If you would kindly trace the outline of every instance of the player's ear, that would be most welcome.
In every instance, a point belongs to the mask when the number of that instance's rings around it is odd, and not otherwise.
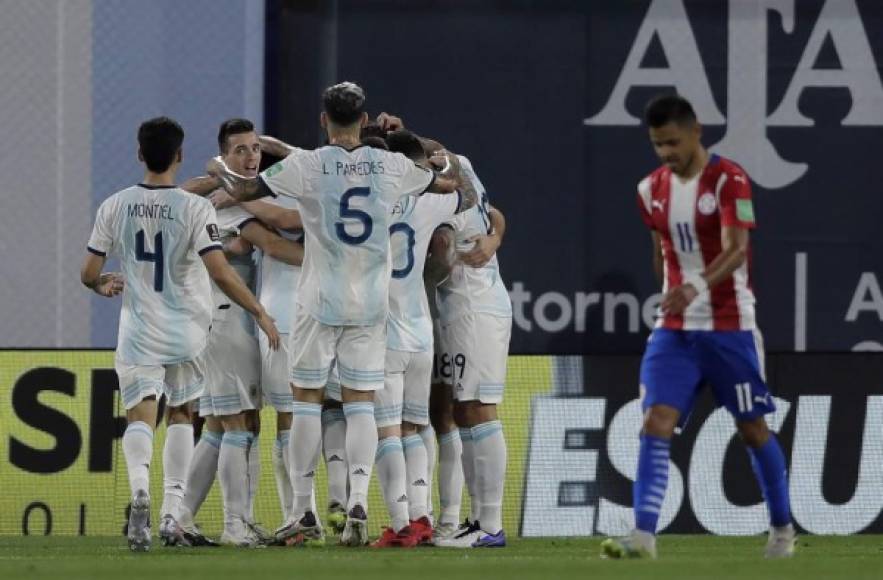
[[[324,111],[320,113],[320,123],[323,129],[327,129],[328,123],[328,121],[326,113]]]
[[[176,156],[176,162],[178,163],[182,163],[183,159],[183,148],[179,148],[177,151]]]
[[[697,139],[701,139],[702,133],[702,126],[697,120],[694,124],[694,129],[693,129],[697,138]]]
[[[138,161],[143,163],[144,162],[144,158],[140,146],[137,153],[137,155]]]
[[[367,112],[363,112],[361,115],[360,123],[360,127],[364,127],[368,124],[369,118]]]

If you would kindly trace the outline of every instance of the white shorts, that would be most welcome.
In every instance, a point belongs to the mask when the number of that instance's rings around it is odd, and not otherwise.
[[[449,357],[454,398],[458,401],[479,401],[486,404],[497,404],[502,401],[506,372],[512,319],[507,317],[498,317],[483,313],[469,312],[447,325],[442,325],[442,331],[446,352]]]
[[[203,391],[205,384],[204,364],[201,356],[195,359],[167,365],[132,365],[115,360],[115,367],[118,377],[119,386],[124,408],[130,410],[147,397],[154,396],[158,399],[164,393],[167,398],[167,405],[177,407],[199,398]]]
[[[260,383],[263,400],[271,405],[278,412],[293,412],[293,396],[290,384],[290,335],[281,333],[279,349],[274,351],[270,348],[267,335],[260,331],[258,338],[260,350],[261,366],[261,374]]]
[[[442,384],[451,385],[451,367],[450,356],[446,354],[444,342],[442,338],[440,321],[437,319],[433,319],[433,354],[431,384],[433,385]]]
[[[375,419],[378,427],[386,427],[398,425],[405,421],[418,425],[427,425],[429,421],[429,404],[432,358],[429,352],[410,352],[386,350],[385,387],[375,393]]]
[[[318,389],[326,387],[332,362],[336,360],[341,386],[358,391],[373,391],[383,388],[386,335],[386,322],[371,326],[329,326],[317,321],[310,315],[299,310],[296,316],[292,330],[291,381],[298,387],[308,389]]]
[[[261,401],[259,384],[261,359],[257,338],[247,332],[238,321],[215,321],[212,326],[204,356],[206,368],[206,388],[199,402],[199,412],[201,416],[222,416],[235,415],[247,410],[260,409]]]

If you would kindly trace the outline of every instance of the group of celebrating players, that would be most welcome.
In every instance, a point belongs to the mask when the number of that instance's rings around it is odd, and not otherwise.
[[[458,547],[505,546],[501,511],[507,449],[495,407],[502,399],[511,324],[511,307],[495,256],[506,225],[502,214],[488,204],[487,194],[467,158],[450,153],[438,143],[405,130],[400,119],[385,113],[369,123],[363,89],[345,82],[324,91],[321,119],[329,145],[306,151],[257,133],[249,120],[232,118],[221,125],[218,137],[220,156],[207,163],[208,174],[175,186],[184,132],[169,118],[150,119],[139,127],[139,159],[147,166],[143,182],[112,195],[99,208],[81,278],[86,285],[105,297],[124,294],[115,363],[128,422],[122,441],[132,493],[127,535],[131,550],[146,551],[151,545],[149,474],[159,397],[165,394],[167,431],[163,454],[163,490],[159,536],[164,545],[212,545],[193,521],[217,474],[225,511],[221,543],[241,546],[325,543],[313,484],[320,455],[325,457],[329,488],[328,523],[346,546],[367,545],[368,487],[375,464],[391,524],[373,544],[378,547],[411,547],[426,543]],[[260,467],[258,410],[264,402],[273,406],[277,418],[273,465],[284,522],[273,534],[255,524],[253,505]],[[440,515],[432,517],[430,490],[437,462]],[[463,481],[471,496],[472,514],[459,524]],[[121,273],[101,273],[108,254],[120,257]],[[206,421],[197,445],[193,445],[193,422],[196,411]],[[282,159],[259,174],[262,152]]]
[[[374,547],[411,547],[423,544],[468,548],[506,546],[501,510],[507,458],[506,445],[496,406],[502,401],[513,312],[495,255],[506,227],[503,215],[493,207],[469,160],[404,129],[401,119],[384,113],[369,123],[363,89],[343,82],[324,91],[321,119],[329,145],[308,151],[256,133],[250,121],[235,118],[222,123],[217,140],[221,155],[207,163],[207,174],[175,186],[184,131],[167,117],[149,120],[139,128],[139,159],[147,166],[144,182],[112,195],[99,208],[81,277],[84,284],[105,297],[124,294],[115,364],[129,423],[122,440],[133,495],[127,532],[130,549],[141,552],[151,547],[149,475],[159,396],[167,397],[160,537],[165,545],[211,545],[193,521],[217,474],[225,507],[222,543],[248,547],[268,544],[323,545],[326,534],[315,499],[314,478],[321,455],[328,473],[327,522],[345,546],[367,545],[368,485],[375,466],[390,520]],[[603,541],[604,557],[656,557],[656,529],[667,489],[671,439],[688,418],[699,389],[708,382],[717,400],[733,414],[769,510],[771,525],[766,557],[792,556],[795,544],[784,454],[763,417],[776,409],[764,379],[762,346],[755,319],[749,268],[749,232],[755,225],[749,178],[739,166],[702,148],[701,127],[689,102],[673,94],[651,100],[645,114],[652,144],[664,164],[638,185],[638,206],[653,239],[653,264],[663,284],[663,301],[641,365],[641,395],[644,414],[634,491],[635,528],[627,537]],[[277,412],[273,466],[283,517],[283,524],[272,534],[254,523],[253,503],[259,471],[258,411],[263,401]],[[120,257],[122,273],[101,273],[108,253]],[[206,425],[194,449],[193,420],[197,404]],[[471,498],[471,513],[459,524],[463,482]],[[440,514],[432,514],[431,487],[437,466]],[[259,174],[263,153],[282,159]]]

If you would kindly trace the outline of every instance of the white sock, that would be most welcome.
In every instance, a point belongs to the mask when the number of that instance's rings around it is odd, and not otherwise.
[[[149,495],[149,469],[153,451],[153,430],[146,422],[136,421],[128,424],[122,439],[122,445],[126,461],[132,495],[133,496],[140,490],[145,490]]]
[[[170,514],[178,518],[178,508],[186,492],[186,481],[194,449],[193,436],[193,426],[189,424],[174,424],[168,426],[163,454],[163,472],[164,494],[163,503],[160,515]]]
[[[218,467],[219,450],[223,433],[219,433],[203,430],[198,444],[196,445],[188,472],[185,496],[181,505],[188,510],[192,516],[196,515],[208,494],[215,479]]]
[[[423,440],[419,434],[413,434],[402,439],[408,486],[407,491],[407,496],[409,500],[409,520],[415,520],[429,516],[428,499],[428,488],[427,476],[428,472],[427,461],[427,454]]]
[[[387,506],[391,520],[391,528],[397,532],[408,525],[408,504],[405,457],[403,451],[402,440],[398,437],[388,437],[378,442],[376,457],[377,475],[385,502]]]
[[[432,517],[433,511],[433,501],[434,473],[438,455],[437,436],[435,431],[430,423],[420,429],[419,434],[423,442],[427,457],[427,475],[426,479],[427,487],[427,506],[430,517]]]
[[[342,404],[347,423],[346,440],[346,454],[349,464],[350,495],[347,507],[348,512],[356,504],[362,505],[367,512],[368,507],[367,498],[370,478],[378,443],[377,429],[374,414],[374,402],[355,402]]]
[[[253,434],[247,431],[226,431],[223,436],[219,455],[218,474],[221,486],[224,509],[224,525],[227,530],[236,519],[243,520],[247,519],[248,499],[248,451],[253,439]]]
[[[254,504],[259,485],[261,465],[260,460],[260,455],[259,436],[253,433],[253,438],[248,449],[248,454],[247,458],[248,464],[248,484],[247,507],[246,514],[249,521],[255,521],[254,510]]]
[[[463,447],[459,430],[455,429],[447,433],[443,434],[439,437],[439,469],[438,480],[439,499],[441,511],[439,523],[459,524],[464,478],[462,460]]]
[[[482,530],[490,534],[497,534],[502,528],[502,504],[507,461],[507,450],[501,422],[497,420],[475,425],[471,430],[475,454],[475,467],[478,483],[478,493],[481,504],[479,520]]]
[[[312,509],[312,502],[314,479],[321,442],[321,404],[295,401],[289,446],[293,499],[292,516],[299,519],[305,512]]]
[[[290,434],[290,430],[279,430],[274,443],[272,458],[273,469],[282,515],[282,520],[287,521],[291,514],[293,495],[292,483],[290,477],[288,455],[288,450]]]
[[[323,411],[322,416],[324,458],[326,465],[328,484],[328,495],[329,503],[337,503],[344,507],[347,505],[347,497],[348,473],[345,448],[346,440],[346,420],[342,409],[334,408]]]
[[[462,447],[461,461],[464,478],[470,498],[470,509],[469,520],[473,522],[477,521],[480,515],[480,504],[475,467],[475,453],[471,428],[460,428],[459,431]]]

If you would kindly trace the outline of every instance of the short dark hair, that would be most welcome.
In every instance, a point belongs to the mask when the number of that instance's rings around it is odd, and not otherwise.
[[[363,113],[366,97],[363,89],[355,83],[349,82],[343,82],[327,88],[323,93],[322,100],[325,113],[334,124],[341,126],[349,126],[357,122]]]
[[[655,97],[649,101],[645,109],[644,118],[647,125],[653,128],[658,128],[671,122],[681,125],[693,124],[697,119],[695,112],[690,102],[682,96],[675,94],[663,94]]]
[[[237,134],[253,132],[255,129],[252,122],[243,118],[232,118],[223,122],[220,126],[217,139],[219,148],[221,152],[226,152],[227,144],[227,139],[231,136]]]
[[[376,136],[372,135],[368,135],[361,138],[361,144],[374,148],[386,150],[390,150],[386,142],[383,138]]]
[[[156,173],[163,173],[169,169],[181,148],[184,137],[184,132],[180,125],[174,120],[165,116],[149,119],[141,124],[138,131],[138,139],[141,155],[149,171]]]
[[[387,134],[386,142],[390,151],[401,153],[413,161],[418,161],[426,159],[426,154],[419,138],[413,133],[405,129],[401,129]]]

